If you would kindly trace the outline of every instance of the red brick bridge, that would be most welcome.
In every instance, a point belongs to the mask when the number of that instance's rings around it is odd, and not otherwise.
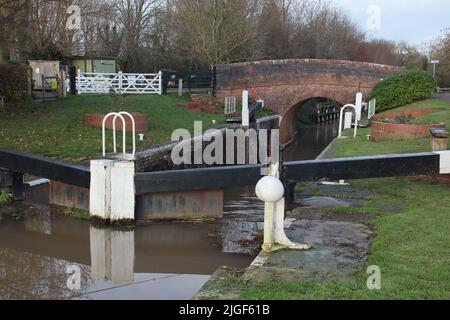
[[[341,104],[354,103],[356,92],[363,92],[365,99],[377,83],[391,73],[399,69],[398,67],[370,63],[335,60],[305,59],[296,59],[294,60],[273,60],[217,65],[216,93],[221,102],[227,96],[241,96],[242,90],[248,89],[251,98],[265,100],[266,107],[283,116],[280,133],[282,142],[287,142],[295,135],[295,116],[301,103],[313,98],[327,98],[332,99]]]

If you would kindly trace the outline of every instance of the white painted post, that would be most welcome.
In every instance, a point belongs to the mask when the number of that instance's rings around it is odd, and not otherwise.
[[[90,163],[90,170],[91,174],[90,185],[90,216],[94,216],[99,217],[106,220],[110,218],[111,206],[111,169],[113,165],[114,161],[110,160],[92,160]]]
[[[245,127],[249,127],[249,110],[248,106],[249,92],[246,90],[244,90],[242,94],[242,126]]]
[[[115,162],[111,170],[111,212],[110,219],[114,221],[119,220],[134,220],[135,202],[135,192],[134,181],[135,167],[133,161],[122,161],[120,162]]]
[[[77,69],[77,95],[80,95],[82,93],[81,84],[81,70],[79,69]]]
[[[158,76],[158,94],[161,95],[162,95],[162,77],[163,79],[162,75],[163,75],[162,71],[159,71]]]
[[[178,94],[180,97],[183,96],[183,79],[179,79],[178,84]]]
[[[118,87],[119,94],[122,94],[123,84],[123,72],[121,71],[118,72],[119,88]]]
[[[362,113],[363,95],[360,91],[356,96],[356,104],[355,102],[356,110],[356,119],[357,121],[361,121]]]
[[[289,240],[284,231],[285,209],[284,189],[283,185],[279,179],[279,163],[271,164],[270,175],[263,178],[259,181],[256,187],[256,193],[259,199],[265,202],[264,221],[264,242],[262,248],[264,252],[269,253],[273,251],[285,248],[297,250],[306,250],[312,248],[308,245],[295,243]]]

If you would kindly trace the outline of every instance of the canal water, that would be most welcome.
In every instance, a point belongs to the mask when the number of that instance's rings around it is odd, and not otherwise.
[[[87,221],[73,219],[54,212],[47,205],[24,206],[23,212],[16,217],[2,216],[0,210],[0,299],[191,299],[216,269],[222,266],[245,268],[251,263],[258,251],[262,241],[261,234],[263,227],[263,204],[256,198],[253,188],[232,188],[224,191],[224,218],[212,222],[192,223],[154,223],[136,227],[133,231],[118,230],[93,226]],[[336,124],[318,126],[302,126],[298,128],[299,134],[295,143],[288,147],[283,154],[285,160],[315,159],[337,134]]]

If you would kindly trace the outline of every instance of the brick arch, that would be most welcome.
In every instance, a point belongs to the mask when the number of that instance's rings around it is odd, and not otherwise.
[[[221,65],[217,65],[216,94],[221,102],[227,96],[233,95],[239,97],[243,89],[249,90],[250,97],[264,100],[267,107],[275,113],[283,116],[280,135],[282,142],[286,142],[292,138],[294,133],[294,118],[300,102],[317,97],[324,97],[332,99],[342,104],[354,102],[356,93],[360,91],[366,97],[377,83],[386,76],[399,69],[398,67],[370,63],[334,60],[306,59],[296,59],[292,60],[272,60]]]

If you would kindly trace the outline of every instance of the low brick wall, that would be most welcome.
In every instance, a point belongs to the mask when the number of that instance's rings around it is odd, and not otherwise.
[[[403,116],[417,118],[422,116],[441,111],[438,109],[411,109],[403,111],[394,112],[377,116],[372,123],[372,129],[371,134],[373,139],[378,141],[387,140],[411,140],[430,137],[430,128],[445,128],[445,124],[425,124],[427,125],[411,124],[389,123],[378,121],[381,119],[394,119]]]
[[[135,120],[136,130],[137,133],[143,133],[148,131],[148,124],[149,120],[148,116],[143,114],[136,113],[132,114]],[[102,123],[105,115],[101,114],[84,114],[84,124],[89,127],[102,128]],[[128,116],[124,116],[126,124],[126,132],[132,132],[132,123]],[[113,117],[110,117],[106,122],[106,129],[113,129]],[[122,132],[123,128],[122,121],[119,119],[117,119],[116,124],[116,129]]]
[[[443,128],[447,127],[443,124],[425,125],[404,124],[394,123],[386,123],[375,121],[372,124],[372,129],[371,134],[373,139],[377,141],[388,140],[411,140],[429,137],[431,128]]]

